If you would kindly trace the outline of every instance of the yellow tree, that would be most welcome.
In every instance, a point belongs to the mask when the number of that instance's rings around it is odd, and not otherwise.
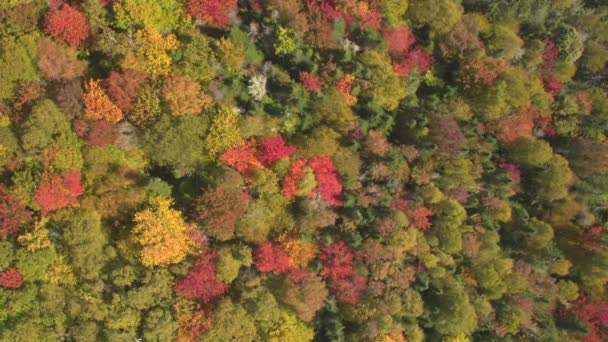
[[[171,58],[167,51],[175,49],[180,45],[175,35],[171,34],[165,36],[157,30],[148,28],[135,32],[135,40],[136,50],[134,54],[128,54],[125,58],[122,63],[123,68],[145,72],[154,78],[168,74],[171,66]]]
[[[213,117],[210,129],[205,141],[205,146],[208,156],[214,159],[218,157],[229,148],[238,144],[243,140],[238,126],[238,114],[230,108],[224,105],[223,105],[218,108],[217,114]]]
[[[178,263],[184,259],[193,245],[193,242],[188,235],[188,227],[179,211],[171,208],[172,200],[164,197],[155,197],[150,200],[150,207],[136,214],[134,219],[135,225],[132,232],[132,237],[135,242],[141,245],[142,249],[140,253],[141,262],[146,266],[157,266]]]

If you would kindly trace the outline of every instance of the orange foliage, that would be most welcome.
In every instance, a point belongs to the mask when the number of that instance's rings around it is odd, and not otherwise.
[[[94,120],[106,120],[112,123],[116,123],[122,119],[123,115],[121,110],[109,98],[101,87],[99,81],[91,79],[85,85],[85,93],[83,97],[85,105],[85,112],[87,117]]]
[[[318,247],[313,243],[290,237],[284,235],[278,240],[282,248],[287,254],[289,258],[291,266],[303,268],[307,266],[312,259],[317,255],[318,251]]]

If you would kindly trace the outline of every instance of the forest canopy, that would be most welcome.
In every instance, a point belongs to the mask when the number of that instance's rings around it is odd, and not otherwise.
[[[608,342],[608,1],[596,0],[0,0],[0,341],[236,341],[304,342],[308,341],[439,342],[505,341]]]

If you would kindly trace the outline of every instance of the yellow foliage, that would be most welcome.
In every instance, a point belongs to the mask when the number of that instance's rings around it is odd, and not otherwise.
[[[206,152],[211,158],[216,159],[227,149],[238,144],[242,141],[240,130],[238,124],[238,114],[233,110],[226,106],[221,105],[218,109],[217,113],[213,118],[209,133],[206,138],[205,143]]]
[[[318,251],[318,247],[313,243],[308,242],[298,239],[290,238],[284,235],[279,239],[282,248],[286,252],[289,257],[291,265],[297,267],[306,267],[313,258],[317,255]]]
[[[187,226],[180,212],[169,207],[172,205],[172,200],[164,197],[155,197],[150,200],[150,208],[144,210],[136,214],[134,219],[135,225],[132,232],[133,240],[142,246],[140,256],[142,263],[146,266],[157,266],[178,263],[184,259],[193,245],[193,242],[187,234]]]
[[[49,283],[56,285],[61,285],[72,286],[76,284],[76,279],[72,271],[71,267],[62,260],[60,262],[55,264],[51,265],[47,271],[46,278]]]
[[[49,231],[45,227],[46,223],[48,222],[48,218],[42,217],[40,221],[36,223],[32,231],[26,233],[21,235],[17,238],[18,242],[28,250],[28,251],[33,252],[50,246],[52,244],[48,238]]]
[[[163,36],[158,30],[148,28],[135,32],[135,43],[137,47],[135,54],[130,54],[126,56],[122,63],[123,68],[146,72],[153,77],[163,76],[168,74],[171,66],[171,58],[166,51],[175,49],[180,45],[174,34],[170,34]]]
[[[245,60],[246,55],[246,51],[244,46],[234,44],[231,40],[222,38],[216,42],[217,49],[216,54],[218,59],[227,72],[231,74],[237,75],[241,74],[241,70]]]
[[[470,342],[470,339],[466,336],[463,334],[460,335],[455,337],[446,337],[442,340],[445,342]]]

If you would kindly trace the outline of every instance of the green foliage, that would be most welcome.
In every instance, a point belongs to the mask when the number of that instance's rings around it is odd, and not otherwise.
[[[176,28],[180,25],[184,15],[180,1],[176,0],[165,0],[161,1],[147,0],[119,0],[113,3],[113,7],[116,17],[116,26],[122,29],[126,29],[136,27],[151,27],[163,32],[170,31]]]
[[[33,33],[26,35],[18,35],[0,36],[0,70],[3,70],[0,74],[0,99],[10,99],[14,97],[18,83],[26,81],[37,81],[40,77],[37,66],[38,54],[38,34]]]

